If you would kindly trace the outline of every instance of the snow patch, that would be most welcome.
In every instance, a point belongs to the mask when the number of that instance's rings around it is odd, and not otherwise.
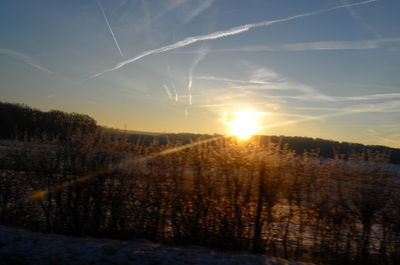
[[[76,238],[59,235],[39,233],[12,227],[0,226],[0,264],[5,265],[42,265],[55,264],[59,265],[92,264],[115,264],[148,265],[182,265],[186,264],[201,265],[294,265],[307,264],[262,255],[242,254],[238,253],[218,252],[202,247],[179,247],[165,246],[144,240],[121,241],[117,240],[88,238]]]

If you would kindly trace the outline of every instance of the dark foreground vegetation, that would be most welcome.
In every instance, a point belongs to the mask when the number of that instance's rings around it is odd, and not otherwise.
[[[182,146],[178,143],[164,143],[136,144],[120,134],[109,134],[97,128],[89,131],[77,130],[63,138],[44,136],[40,133],[26,137],[29,141],[15,141],[6,143],[0,151],[0,224],[15,225],[39,231],[81,236],[86,235],[124,239],[145,238],[161,242],[186,245],[195,244],[224,249],[249,251],[319,263],[344,264],[400,264],[400,186],[398,170],[389,164],[387,155],[375,151],[352,152],[346,153],[346,161],[339,155],[332,159],[321,159],[317,152],[304,152],[301,156],[280,144],[262,142],[259,138],[246,142],[239,142],[231,138],[220,138],[173,152],[164,152]]]

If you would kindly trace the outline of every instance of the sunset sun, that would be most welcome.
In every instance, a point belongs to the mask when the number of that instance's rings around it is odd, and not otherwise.
[[[235,136],[239,139],[244,140],[257,133],[257,132],[260,128],[258,124],[258,117],[260,114],[259,112],[251,111],[243,111],[241,112],[236,112],[235,115],[235,119],[226,123],[229,127],[229,134],[233,136]]]

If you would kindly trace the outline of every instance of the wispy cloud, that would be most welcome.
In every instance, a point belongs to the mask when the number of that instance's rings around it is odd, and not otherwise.
[[[187,2],[187,0],[169,0],[171,1],[167,1],[167,7],[162,11],[154,17],[154,20],[157,20],[164,15],[172,10],[181,6]]]
[[[202,0],[199,5],[195,8],[188,14],[184,20],[184,23],[186,23],[188,22],[199,15],[203,12],[209,8],[214,4],[215,0]]]
[[[117,70],[126,65],[132,63],[145,57],[151,55],[165,52],[187,46],[197,42],[202,41],[218,39],[239,34],[245,32],[249,31],[250,29],[269,26],[273,24],[285,22],[306,17],[320,14],[328,12],[339,9],[355,6],[363,5],[371,3],[378,1],[379,0],[369,0],[356,3],[336,6],[331,8],[310,12],[279,19],[263,21],[258,23],[244,25],[235,27],[227,30],[214,32],[214,33],[204,35],[200,35],[189,37],[175,43],[158,48],[146,51],[134,57],[119,63],[113,67],[105,70],[101,72],[97,73],[86,79],[84,81],[97,77],[105,73]]]
[[[169,99],[172,100],[173,100],[173,97],[170,91],[170,90],[166,84],[163,84],[163,86],[167,94]]]
[[[207,49],[201,48],[193,60],[192,64],[189,70],[189,77],[188,84],[187,88],[189,96],[189,105],[192,105],[192,96],[191,89],[193,81],[192,74],[193,76],[193,72],[198,63],[204,58],[207,53]]]
[[[385,100],[400,99],[400,93],[382,93],[378,94],[371,94],[359,96],[338,97],[336,97],[334,98],[338,101],[348,100],[346,101],[360,101],[379,100]]]
[[[117,48],[122,58],[123,56],[123,54],[121,50],[117,40],[113,31],[109,23],[106,15],[102,5],[100,1],[101,0],[97,0],[97,2],[104,18],[107,25],[114,41]]]
[[[273,52],[288,52],[307,51],[311,51],[338,50],[363,50],[384,48],[385,44],[392,43],[400,43],[400,38],[384,38],[380,39],[365,40],[353,41],[329,41],[311,42],[295,43],[291,43],[276,45],[261,45],[243,46],[231,48],[213,49],[208,50],[210,53],[223,52],[258,52],[262,51]],[[185,53],[189,54],[196,53],[196,51],[183,51],[179,53]]]
[[[207,101],[202,107],[219,110],[239,106],[242,104],[259,105],[275,112],[278,109],[271,109],[271,106],[263,106],[262,102],[272,102],[278,106],[284,106],[291,108],[288,102],[296,101],[297,110],[310,110],[314,112],[323,112],[338,113],[332,116],[343,115],[346,113],[364,113],[368,112],[381,113],[391,113],[400,112],[400,93],[380,93],[352,96],[335,96],[324,94],[314,87],[295,81],[268,68],[247,62],[242,62],[237,65],[243,73],[247,73],[249,79],[235,79],[211,76],[194,76],[195,79],[210,81],[217,83],[215,86],[218,93],[214,93],[212,100]],[[316,116],[306,116],[301,117],[303,121],[316,120]],[[209,88],[207,93],[212,94]],[[322,102],[325,106],[319,107]],[[226,102],[230,102],[227,106]]]
[[[227,86],[228,84],[229,88],[230,88],[246,90],[284,90],[289,89],[282,86],[278,86],[274,83],[269,81],[257,80],[246,80],[227,78],[223,77],[209,76],[194,76],[193,79],[212,81],[216,82],[223,83],[222,85]]]
[[[209,8],[214,4],[215,0],[200,0],[198,5],[193,8],[192,8],[190,12],[184,12],[186,13],[183,19],[183,24],[190,22],[193,19],[202,13]],[[179,0],[172,0],[167,2],[167,4],[166,8],[153,18],[157,20],[164,15],[169,12],[186,4],[191,4],[195,1]]]
[[[42,66],[35,62],[34,62],[32,57],[23,53],[8,49],[1,49],[0,47],[0,54],[3,54],[8,55],[14,58],[22,61],[28,65],[29,65],[37,69],[47,73],[50,74],[54,74],[52,71]]]
[[[371,27],[369,23],[365,20],[350,6],[347,8],[350,14],[357,23],[358,23],[368,31],[374,35],[377,39],[382,39],[382,36],[379,34],[377,32],[373,27]],[[348,0],[342,0],[340,1],[344,4],[349,4]]]
[[[174,88],[175,96],[175,102],[178,102],[178,98],[179,98],[176,88]]]
[[[296,107],[297,110],[312,110],[315,115],[309,115],[301,114],[297,111],[293,113],[286,111],[282,111],[278,109],[274,109],[273,106],[264,106],[262,102],[265,100],[257,101],[260,97],[255,97],[254,100],[250,100],[250,106],[254,106],[258,109],[267,110],[276,118],[281,116],[281,121],[277,122],[270,122],[260,129],[263,130],[282,127],[316,121],[323,121],[330,118],[353,115],[358,115],[368,113],[396,113],[400,112],[400,100],[394,100],[382,103],[364,104],[349,104],[339,107],[340,106],[332,107],[313,107],[315,106]],[[231,109],[236,110],[240,107],[246,106],[246,100],[242,101],[235,101],[234,94],[238,95],[242,98],[247,95],[244,92],[239,90],[237,93],[222,93],[219,98],[217,96],[214,104],[205,104],[200,107],[208,108],[219,112],[222,110],[227,110]],[[327,114],[316,114],[322,111]],[[228,98],[230,100],[224,100]]]
[[[322,93],[312,86],[306,85],[279,74],[265,67],[246,62],[241,64],[246,66],[245,71],[249,72],[249,79],[245,80],[211,76],[194,76],[193,78],[195,79],[220,82],[231,89],[246,91],[252,91],[259,94],[262,92],[264,96],[267,96],[272,99],[288,99],[304,101],[331,102],[345,102],[368,101],[384,101],[396,99],[400,99],[400,93],[379,93],[354,96],[333,96]],[[277,91],[281,94],[268,94],[268,91]],[[291,93],[282,93],[286,91]]]
[[[244,61],[239,64],[239,67],[243,68],[242,72],[247,72],[249,79],[250,84],[245,84],[245,83],[240,86],[236,86],[236,88],[248,91],[257,91],[258,95],[262,91],[274,90],[278,91],[282,91],[281,95],[275,96],[269,96],[275,98],[286,98],[299,99],[331,101],[331,97],[328,96],[320,92],[313,87],[299,82],[276,72],[269,68],[245,61]],[[286,91],[292,92],[289,94],[282,94],[282,93]]]
[[[361,101],[388,101],[396,99],[400,99],[400,93],[379,93],[377,94],[368,94],[356,96],[334,96],[324,95],[324,97],[316,97],[318,98],[313,97],[309,98],[306,96],[288,96],[285,98],[289,98],[303,100],[313,100],[317,99],[321,101],[334,102],[344,102],[348,101],[352,102]],[[282,96],[280,97],[284,97],[286,96]],[[381,103],[384,104],[386,103]]]
[[[379,144],[387,146],[392,146],[398,148],[400,148],[400,136],[398,133],[396,136],[396,134],[384,136],[379,133],[375,130],[373,129],[369,129],[368,131],[367,129],[367,134],[372,137],[377,139]],[[396,129],[400,129],[399,125]]]
[[[192,78],[197,79],[206,80],[217,81],[234,83],[238,83],[253,84],[269,84],[268,82],[262,81],[246,80],[234,79],[222,77],[208,76],[195,76]]]
[[[352,104],[347,106],[327,107],[320,107],[308,106],[296,107],[296,109],[301,110],[324,111],[341,111],[359,113],[400,113],[400,100],[390,100],[384,102],[378,103],[374,103]]]
[[[147,40],[148,40],[150,44],[153,40],[153,24],[152,11],[149,7],[149,1],[145,0],[141,0],[141,5],[143,16],[142,22],[143,28],[145,31]]]
[[[179,96],[176,88],[175,85],[173,76],[171,72],[171,68],[169,64],[167,67],[167,76],[170,82],[169,82],[171,87],[173,88],[174,92],[174,97],[173,97],[176,103],[177,102],[178,102],[180,96]]]
[[[314,101],[337,102],[344,102],[349,101],[347,102],[364,101],[384,101],[396,99],[400,99],[400,93],[387,93],[373,94],[369,94],[357,96],[352,96],[342,97],[326,95],[321,96],[321,94],[320,93],[314,96],[310,93],[311,94],[297,95],[287,95],[271,96],[272,98],[274,97],[278,99],[290,99],[308,101]]]
[[[368,104],[362,104],[350,107],[349,108],[349,109],[361,112],[382,113],[399,113],[400,111],[400,100],[390,100],[392,101],[387,101],[382,103]]]
[[[254,51],[298,51],[321,50],[356,50],[375,49],[383,47],[383,44],[391,42],[400,42],[400,38],[387,38],[389,39],[375,40],[371,40],[349,41],[329,41],[317,42],[299,43],[285,44],[273,46],[252,46],[242,47],[241,50]]]
[[[322,120],[333,117],[342,116],[348,115],[356,111],[341,111],[337,112],[323,115],[311,116],[307,116],[303,118],[288,120],[280,122],[270,124],[262,127],[260,130],[270,129],[273,128],[286,126],[296,124],[304,123],[309,121]]]

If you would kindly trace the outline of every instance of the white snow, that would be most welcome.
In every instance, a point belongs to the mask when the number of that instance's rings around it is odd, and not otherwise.
[[[0,265],[34,265],[55,264],[59,265],[92,264],[101,264],[164,265],[181,265],[185,264],[200,265],[256,265],[286,265],[307,264],[261,255],[256,255],[243,253],[219,252],[209,249],[201,247],[180,247],[166,246],[148,241],[144,240],[121,241],[117,240],[88,238],[76,238],[59,235],[39,233],[12,227],[0,226]]]

